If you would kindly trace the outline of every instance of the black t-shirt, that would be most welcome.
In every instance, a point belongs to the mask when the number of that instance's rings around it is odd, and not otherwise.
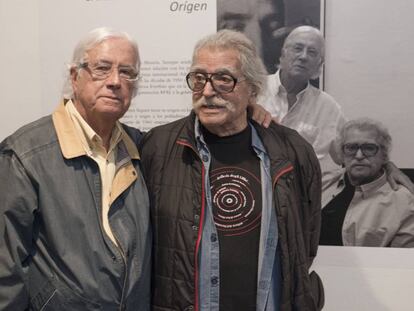
[[[342,236],[342,228],[345,216],[348,208],[353,198],[355,190],[355,187],[351,185],[345,173],[344,183],[345,181],[345,188],[332,200],[322,209],[322,217],[320,239],[319,245],[334,245],[341,246],[343,245]]]
[[[260,170],[260,161],[256,154],[251,146],[251,130],[249,125],[245,130],[235,135],[224,137],[214,135],[203,129],[204,137],[212,156],[210,171],[210,181],[214,219],[218,234],[220,249],[220,310],[231,311],[251,311],[256,310],[257,276],[262,206]]]

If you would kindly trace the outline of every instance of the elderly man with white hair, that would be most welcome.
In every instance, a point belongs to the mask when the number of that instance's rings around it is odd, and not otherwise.
[[[150,287],[151,237],[148,194],[140,169],[141,163],[136,145],[141,135],[140,131],[120,123],[119,119],[125,114],[136,91],[140,61],[137,44],[128,34],[106,28],[97,28],[86,35],[76,46],[68,73],[69,90],[53,113],[23,127],[3,141],[0,146],[0,175],[3,179],[0,194],[0,310],[57,310],[61,311],[78,310],[150,310]]]
[[[309,80],[319,78],[324,62],[325,52],[325,41],[323,35],[318,29],[311,26],[299,26],[291,31],[284,43],[281,54],[279,69],[275,74],[267,76],[267,90],[264,96],[258,99],[258,103],[271,113],[273,120],[283,125],[296,130],[312,145],[320,162],[322,174],[322,190],[340,167],[334,145],[336,137],[346,120],[341,108],[334,98],[320,89],[313,86]],[[409,178],[402,173],[393,163],[389,162],[387,166],[387,176],[394,190],[398,189],[397,183],[405,186],[414,194],[414,187]]]
[[[299,26],[292,31],[286,39],[283,46],[279,69],[275,74],[268,76],[267,85],[267,93],[259,102],[272,116],[278,123],[297,130],[313,147],[320,162],[324,181],[327,174],[333,170],[337,169],[338,165],[334,162],[335,156],[332,144],[339,130],[346,121],[340,106],[329,94],[313,86],[309,81],[318,77],[324,62],[324,39],[322,33],[316,28],[309,26]]]
[[[391,137],[386,129],[381,123],[365,118],[348,121],[341,131],[337,141],[338,154],[345,168],[335,176],[322,196],[322,224],[320,244],[325,245],[394,247],[414,247],[414,197],[406,188],[402,187],[395,191],[391,187],[387,180],[384,167],[388,161],[391,147]]]

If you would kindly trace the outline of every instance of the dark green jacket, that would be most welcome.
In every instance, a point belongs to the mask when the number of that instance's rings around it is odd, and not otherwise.
[[[154,311],[179,310],[197,310],[198,268],[199,245],[205,201],[203,179],[203,166],[195,144],[194,123],[195,116],[193,112],[190,116],[169,124],[155,128],[143,137],[142,154],[143,171],[150,197],[151,217],[153,224],[154,236],[152,305]],[[270,128],[255,127],[270,157],[274,191],[274,202],[278,221],[283,283],[280,311],[297,310],[320,310],[324,303],[322,283],[316,273],[309,274],[309,268],[317,252],[320,228],[321,202],[321,176],[319,163],[311,146],[295,131],[282,126],[272,124]]]

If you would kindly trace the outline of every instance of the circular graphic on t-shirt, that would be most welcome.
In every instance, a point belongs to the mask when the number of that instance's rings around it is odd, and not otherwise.
[[[213,215],[217,230],[226,235],[242,235],[260,226],[261,216],[261,186],[260,179],[248,171],[238,167],[223,167],[218,169],[212,170],[210,177],[210,181],[213,209]]]

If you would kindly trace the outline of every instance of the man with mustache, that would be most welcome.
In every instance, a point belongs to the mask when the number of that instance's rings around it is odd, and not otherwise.
[[[136,93],[140,61],[137,43],[127,34],[107,28],[97,28],[86,35],[75,48],[68,72],[68,88],[61,103],[52,115],[46,116],[23,127],[3,141],[0,146],[0,175],[2,179],[0,198],[0,310],[6,311],[25,310],[150,310],[151,233],[149,218],[149,204],[147,190],[141,173],[139,156],[136,143],[141,135],[140,131],[122,124],[118,121],[128,109],[132,98]]]
[[[143,139],[142,154],[143,171],[149,192],[154,236],[152,310],[224,310],[229,311],[260,310],[320,310],[323,305],[323,289],[321,281],[315,272],[308,272],[316,253],[319,240],[321,180],[319,164],[312,147],[294,131],[273,122],[267,130],[248,118],[247,108],[262,92],[265,82],[265,69],[253,44],[244,34],[229,30],[222,30],[201,40],[195,45],[191,69],[186,77],[188,86],[193,92],[193,110],[189,116],[172,123],[152,129]]]
[[[395,191],[391,187],[385,175],[385,165],[388,161],[391,148],[391,137],[385,127],[379,122],[366,118],[349,121],[345,124],[338,137],[337,148],[344,167],[332,180],[328,188],[322,195],[322,226],[320,244],[325,245],[363,246],[382,247],[414,247],[414,196],[406,188],[402,187]]]

